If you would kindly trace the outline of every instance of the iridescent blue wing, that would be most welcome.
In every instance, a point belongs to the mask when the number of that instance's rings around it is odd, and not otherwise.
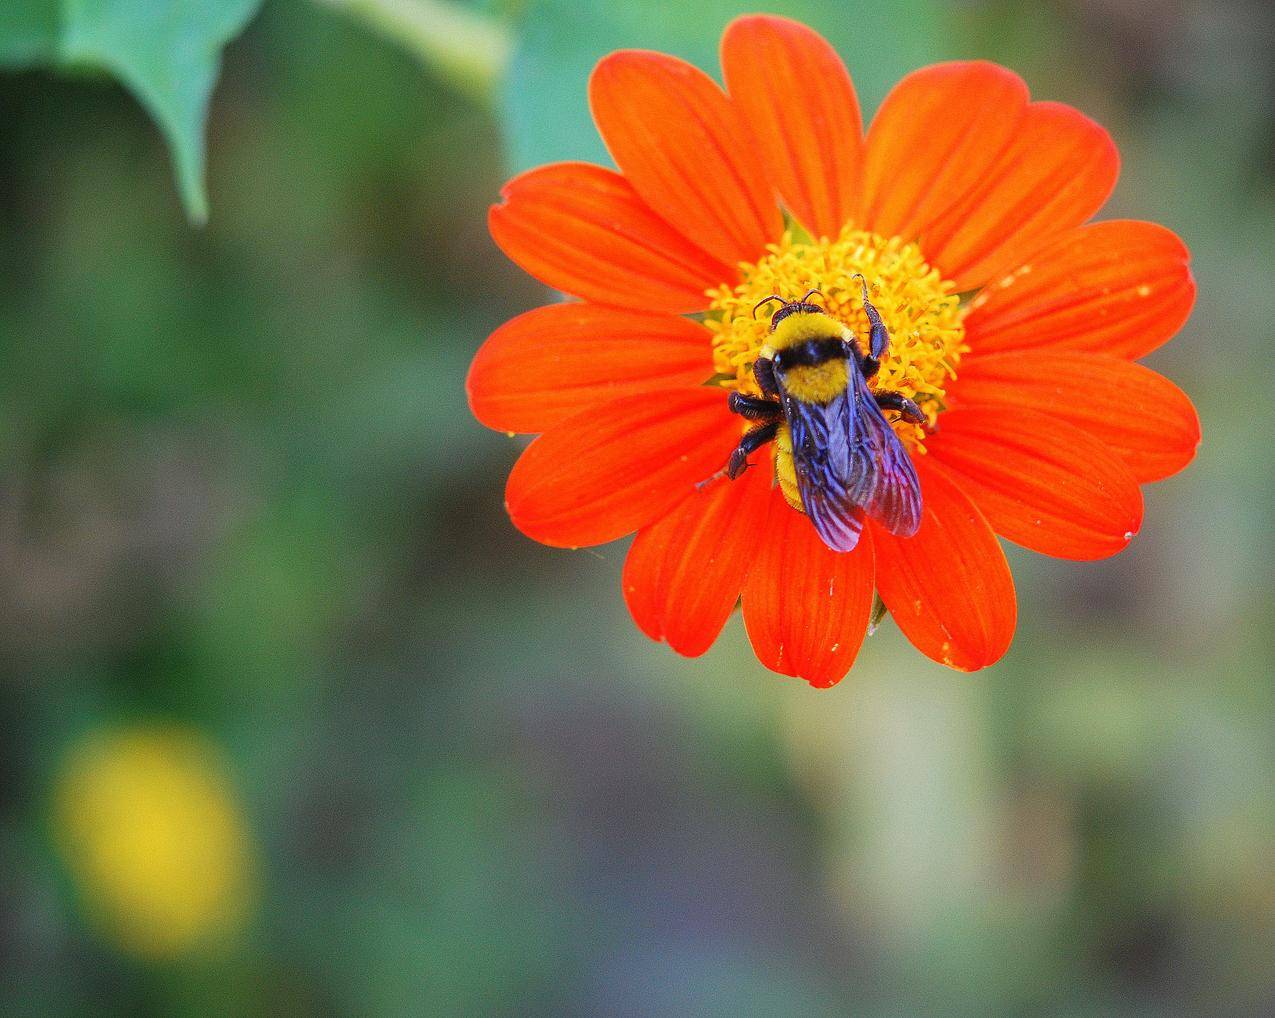
[[[793,462],[802,504],[813,525],[825,543],[835,551],[850,551],[857,545],[863,524],[862,513],[851,498],[846,482],[849,452],[845,422],[853,412],[851,403],[843,396],[825,405],[800,402],[786,396],[782,400],[791,435]]]
[[[824,542],[835,551],[848,551],[857,545],[864,513],[898,536],[912,536],[919,527],[921,516],[920,485],[908,452],[878,407],[856,363],[847,360],[848,384],[843,393],[825,405],[804,403],[787,396],[782,400],[792,436],[794,466],[803,505]]]
[[[909,453],[878,405],[861,372],[852,364],[850,368],[851,384],[858,410],[855,416],[858,440],[851,457],[853,461],[866,460],[868,466],[857,473],[862,483],[851,486],[851,496],[866,514],[896,536],[909,537],[916,533],[921,524],[922,498],[919,480]]]

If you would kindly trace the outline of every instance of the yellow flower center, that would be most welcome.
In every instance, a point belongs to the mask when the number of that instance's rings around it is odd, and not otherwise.
[[[873,391],[896,391],[916,401],[932,427],[944,406],[945,386],[954,376],[964,345],[963,311],[954,287],[926,262],[916,244],[847,227],[833,240],[808,241],[789,233],[756,263],[743,267],[743,281],[733,288],[725,286],[709,293],[712,302],[706,323],[714,335],[714,364],[726,387],[754,394],[759,391],[751,369],[769,333],[774,303],[753,314],[756,303],[773,294],[795,301],[814,288],[823,295],[811,299],[852,331],[866,355],[869,323],[863,308],[861,283],[853,276],[860,272],[867,281],[870,299],[889,331],[890,343],[876,376],[868,382]],[[914,451],[922,451],[927,426],[894,421],[896,432]]]

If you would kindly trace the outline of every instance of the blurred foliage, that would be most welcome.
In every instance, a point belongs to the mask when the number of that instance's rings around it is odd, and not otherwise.
[[[590,63],[610,46],[658,46],[715,69],[716,36],[734,9],[718,3],[464,5],[509,34],[514,54],[494,107],[399,31],[342,6],[274,0],[228,48],[209,123],[210,225],[193,231],[173,203],[165,154],[130,96],[110,80],[29,70],[0,77],[0,657],[0,867],[0,1011],[18,1014],[1023,1014],[1262,1014],[1275,1006],[1275,728],[1271,686],[1275,477],[1260,382],[1275,370],[1267,276],[1275,257],[1275,20],[1267,4],[1148,2],[779,3],[827,31],[848,58],[868,111],[902,72],[930,60],[979,55],[1014,65],[1040,96],[1074,103],[1112,128],[1125,162],[1110,214],[1161,220],[1182,232],[1195,254],[1202,295],[1191,325],[1150,362],[1189,390],[1202,410],[1206,442],[1190,471],[1147,491],[1147,525],[1129,552],[1083,566],[1011,552],[1022,608],[1016,645],[995,669],[964,678],[920,659],[887,621],[838,690],[821,695],[763,672],[735,621],[704,660],[682,661],[637,634],[618,595],[621,546],[568,555],[518,538],[501,511],[503,478],[517,447],[471,421],[462,396],[465,364],[489,329],[548,296],[504,261],[486,236],[484,213],[509,171],[539,159],[600,157],[583,90]],[[57,849],[58,776],[77,746],[133,725],[176,725],[223,761],[254,872],[255,906],[228,942],[160,962],[137,960],[89,918],[79,873]],[[0,54],[14,58],[18,6],[0,8]]]
[[[496,16],[474,4],[464,4],[450,0],[319,0],[358,18],[417,56],[431,72],[469,98],[487,105],[493,101],[498,81],[506,72],[512,40],[507,16]]]

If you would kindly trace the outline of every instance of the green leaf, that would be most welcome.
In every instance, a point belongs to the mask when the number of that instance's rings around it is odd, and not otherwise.
[[[717,50],[722,28],[742,10],[737,0],[697,0],[693,3],[675,3],[670,0],[632,0],[628,3],[584,4],[568,0],[535,0],[527,11],[522,38],[503,88],[501,107],[508,139],[510,161],[515,171],[552,161],[578,159],[609,164],[588,112],[586,89],[588,77],[597,60],[614,49],[647,48],[677,55],[719,76]],[[793,0],[767,6],[768,10],[800,20],[822,32],[839,51],[852,72],[865,111],[874,109],[893,82],[915,67],[954,56],[947,14],[936,0]]]
[[[190,218],[200,224],[208,218],[204,175],[204,132],[210,97],[218,75],[221,48],[244,28],[261,4],[261,0],[5,0],[0,10],[0,65],[23,66],[35,64],[104,70],[122,82],[145,108],[163,132],[172,154],[179,190]]]

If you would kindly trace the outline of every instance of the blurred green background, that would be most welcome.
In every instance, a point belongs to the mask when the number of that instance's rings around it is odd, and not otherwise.
[[[1074,103],[1112,130],[1125,164],[1107,215],[1158,220],[1181,232],[1193,251],[1201,298],[1183,334],[1149,360],[1197,400],[1206,441],[1187,473],[1148,489],[1144,531],[1126,554],[1101,564],[1054,562],[1009,549],[1022,607],[1015,646],[996,668],[965,677],[923,660],[889,624],[867,643],[851,676],[830,694],[764,672],[735,619],[706,659],[686,662],[638,634],[618,589],[623,546],[568,554],[523,540],[502,514],[502,486],[518,446],[469,418],[462,388],[467,362],[491,328],[548,296],[502,258],[486,234],[485,210],[510,172],[542,160],[596,156],[583,82],[597,56],[625,44],[675,51],[716,72],[716,39],[737,5],[546,0],[449,8],[430,0],[269,0],[227,47],[208,123],[208,225],[190,225],[162,137],[134,96],[90,60],[63,59],[55,72],[9,45],[0,103],[0,1012],[16,1014],[1269,1014],[1275,1012],[1275,575],[1270,548],[1275,481],[1267,385],[1275,376],[1275,11],[1263,1],[773,3],[825,31],[847,58],[868,111],[907,69],[942,58],[985,56],[1022,72],[1038,96]],[[192,888],[225,888],[204,904]]]

